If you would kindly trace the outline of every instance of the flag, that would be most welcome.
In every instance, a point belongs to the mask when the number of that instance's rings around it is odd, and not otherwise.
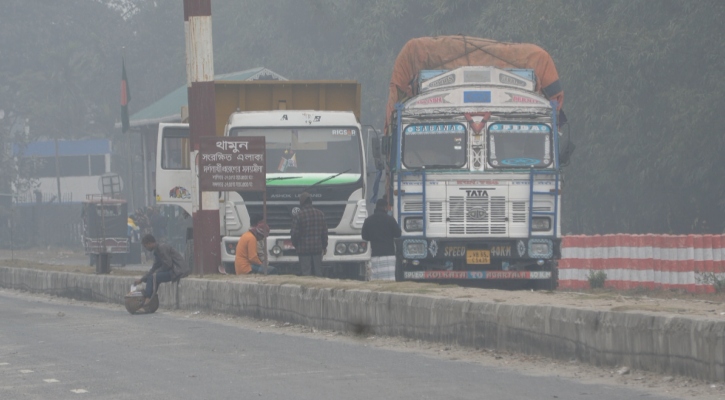
[[[128,103],[131,99],[130,90],[128,83],[127,78],[125,67],[125,61],[122,57],[122,70],[121,93],[121,114],[122,132],[125,133],[130,127],[129,117],[128,110]]]

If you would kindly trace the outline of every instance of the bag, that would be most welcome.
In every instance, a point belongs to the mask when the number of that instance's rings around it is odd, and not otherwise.
[[[129,293],[125,295],[124,302],[125,307],[130,314],[137,314],[141,308],[145,299],[142,292],[139,288],[134,285],[132,285]],[[152,298],[150,303],[144,308],[143,313],[153,313],[159,308],[159,302],[158,297],[155,293]]]

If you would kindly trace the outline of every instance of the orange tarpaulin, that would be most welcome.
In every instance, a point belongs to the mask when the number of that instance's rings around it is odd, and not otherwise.
[[[461,36],[440,36],[438,37],[425,37],[412,39],[405,44],[395,61],[389,88],[389,97],[386,110],[386,131],[396,103],[416,94],[418,74],[422,70],[444,69],[449,70],[464,66],[490,66],[501,68],[533,69],[537,79],[536,90],[551,100],[557,100],[559,109],[563,104],[564,96],[553,60],[547,52],[538,46],[532,44],[499,42],[480,38]]]

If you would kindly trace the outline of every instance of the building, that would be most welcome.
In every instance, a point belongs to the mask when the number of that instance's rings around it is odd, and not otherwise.
[[[112,144],[110,140],[102,139],[91,139],[89,140],[49,140],[30,143],[22,152],[17,148],[15,152],[18,156],[31,161],[34,166],[34,173],[32,177],[35,182],[34,187],[25,192],[17,193],[18,203],[37,202],[60,202],[64,203],[81,202],[86,199],[86,195],[102,193],[99,184],[100,177],[111,172]]]

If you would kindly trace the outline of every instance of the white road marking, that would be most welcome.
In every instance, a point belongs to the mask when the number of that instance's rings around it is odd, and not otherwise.
[[[56,379],[55,379],[44,379],[44,382],[49,383],[56,383],[60,381]]]
[[[83,389],[74,389],[70,391],[77,394],[87,393],[89,392]]]
[[[32,370],[25,369],[23,370],[18,371],[22,373],[24,374],[31,373],[35,372]]]
[[[0,366],[2,366],[11,365],[9,363],[5,362],[1,363],[0,362]]]

